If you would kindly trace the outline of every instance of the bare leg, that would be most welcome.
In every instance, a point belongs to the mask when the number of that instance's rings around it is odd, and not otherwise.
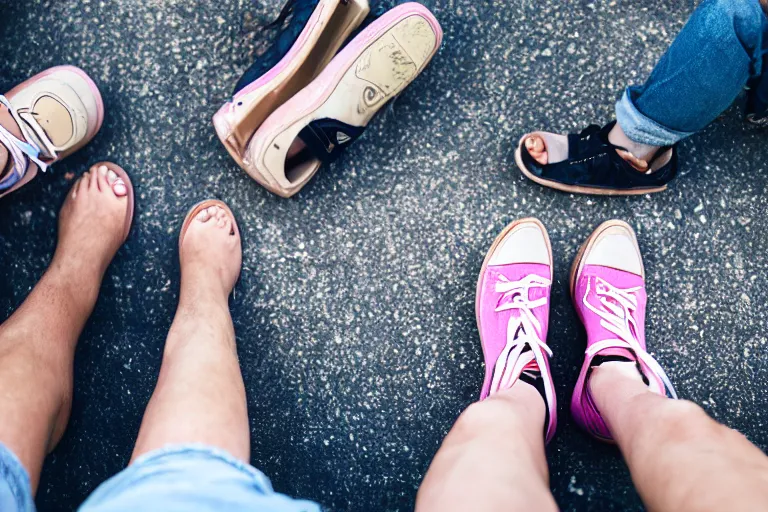
[[[650,392],[632,363],[608,362],[594,369],[589,384],[598,408],[629,465],[635,484],[648,509],[656,511],[741,511],[768,510],[768,458],[742,435],[714,421],[698,406],[690,402],[671,400]]]
[[[461,415],[438,451],[418,492],[416,507],[417,512],[441,511],[539,511],[558,510],[549,489],[548,472],[544,448],[545,405],[541,396],[531,385],[518,381],[512,388],[496,393],[486,400],[472,405]]]
[[[236,352],[235,335],[228,305],[228,298],[240,273],[241,259],[240,237],[234,222],[224,210],[215,206],[202,211],[192,222],[184,238],[180,253],[182,274],[179,305],[167,339],[160,373],[156,388],[146,410],[133,454],[132,460],[143,454],[169,444],[200,443],[220,448],[247,462],[250,455],[250,435],[244,386]]]
[[[104,168],[86,173],[74,186],[60,213],[58,245],[50,266],[26,300],[0,328],[0,441],[16,454],[29,474],[33,491],[37,488],[44,457],[57,444],[64,432],[69,416],[72,397],[72,378],[74,351],[80,333],[94,306],[105,270],[123,241],[127,211],[126,186],[116,181],[117,176]]]

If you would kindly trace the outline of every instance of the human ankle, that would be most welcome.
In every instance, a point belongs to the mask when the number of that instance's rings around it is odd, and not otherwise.
[[[95,282],[99,285],[108,267],[111,262],[112,258],[105,259],[102,255],[94,251],[81,250],[81,248],[69,243],[63,243],[60,241],[57,245],[51,263],[50,268],[55,268],[63,272],[67,275],[72,275],[76,279],[84,280],[90,283]]]
[[[543,424],[547,406],[540,392],[531,384],[518,380],[512,387],[501,391],[492,396],[506,401],[525,411],[529,415],[536,417],[541,417]]]
[[[637,159],[646,163],[651,159],[661,146],[656,146],[639,143],[632,140],[625,134],[619,123],[616,123],[608,135],[608,139],[611,144],[624,148],[633,156]],[[623,155],[623,158],[630,160]]]
[[[179,303],[166,341],[165,354],[172,354],[178,348],[190,343],[197,343],[202,339],[215,342],[223,342],[230,346],[235,348],[235,332],[227,302],[219,299],[214,299],[210,294],[188,293],[181,293]]]
[[[231,291],[227,289],[219,278],[208,269],[202,268],[197,269],[188,266],[182,270],[180,293],[180,301],[185,300],[201,301],[207,303],[212,302],[226,305]]]
[[[89,314],[96,302],[103,277],[105,269],[80,261],[55,254],[44,276],[44,281],[57,289],[59,293],[67,297],[67,302],[77,306]]]
[[[621,395],[625,399],[641,394],[650,392],[639,371],[635,362],[629,361],[609,361],[592,368],[588,383],[589,391],[599,404],[617,395]]]

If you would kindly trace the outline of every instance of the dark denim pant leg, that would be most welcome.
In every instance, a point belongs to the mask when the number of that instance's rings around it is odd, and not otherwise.
[[[619,124],[630,139],[640,143],[661,146],[670,145],[704,128],[726,110],[749,81],[760,76],[763,67],[764,41],[768,36],[768,20],[758,0],[704,0],[695,11],[666,53],[658,63],[644,85],[629,87],[616,105],[616,115]]]

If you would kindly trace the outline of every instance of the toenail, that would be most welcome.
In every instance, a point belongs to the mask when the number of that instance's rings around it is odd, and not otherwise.
[[[202,210],[197,214],[196,218],[201,221],[205,221],[207,218],[207,212],[206,210]]]
[[[99,174],[103,175],[102,176],[106,175],[108,170],[107,167],[102,165],[98,169]]]
[[[109,183],[111,184],[117,180],[118,176],[114,171],[110,170],[109,170],[107,174],[107,178]]]
[[[208,208],[207,211],[210,216],[215,217],[217,213],[217,208],[216,206],[212,206]]]
[[[117,179],[112,185],[113,191],[114,191],[116,195],[121,196],[126,194],[127,190],[125,183],[122,179]]]

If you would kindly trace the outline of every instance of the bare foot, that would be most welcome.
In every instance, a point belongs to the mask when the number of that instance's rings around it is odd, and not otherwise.
[[[236,222],[228,211],[221,207],[213,205],[199,211],[190,222],[181,242],[180,255],[182,274],[182,291],[193,288],[216,294],[225,300],[232,291],[239,275],[242,262],[241,240]]]
[[[126,229],[130,224],[128,216],[133,211],[129,207],[129,184],[122,180],[110,167],[115,164],[107,164],[89,169],[72,187],[60,212],[58,242],[52,263],[38,286],[45,288],[52,298],[60,294],[68,305],[66,322],[59,319],[59,328],[66,332],[70,331],[76,333],[71,342],[76,343],[82,325],[90,314],[96,301],[104,272],[127,236]],[[67,425],[71,401],[71,388],[64,387],[48,441],[48,451],[52,450],[60,439]],[[75,322],[76,328],[66,327],[70,322]]]
[[[108,164],[93,167],[76,182],[68,195],[60,212],[58,242],[54,260],[58,265],[69,266],[76,265],[88,275],[94,275],[87,271],[96,270],[99,280],[127,235],[126,229],[129,212],[128,185]]]

